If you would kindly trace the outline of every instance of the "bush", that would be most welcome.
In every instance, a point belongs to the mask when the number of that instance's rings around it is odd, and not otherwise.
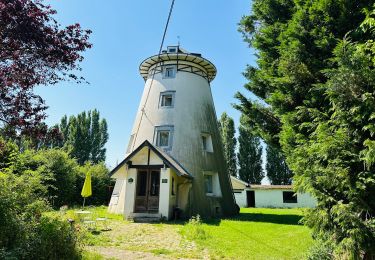
[[[81,192],[87,171],[91,173],[93,195],[86,200],[90,205],[99,205],[108,204],[110,195],[109,187],[114,182],[109,176],[109,171],[104,163],[94,164],[87,162],[84,166],[79,166],[75,159],[71,158],[68,152],[58,148],[53,149],[42,150],[38,151],[26,150],[20,153],[15,156],[16,160],[12,168],[12,172],[20,176],[26,173],[33,174],[40,176],[42,184],[48,191],[44,194],[48,201],[54,208],[58,208],[64,205],[82,205],[82,199]],[[11,154],[15,152],[7,151],[6,154]],[[3,164],[9,164],[7,160]]]
[[[311,247],[307,256],[307,260],[329,260],[334,259],[333,252],[333,246],[321,240],[317,240],[313,246]]]
[[[77,245],[77,239],[73,229],[71,230],[69,224],[56,219],[50,218],[42,215],[46,210],[50,209],[46,201],[39,198],[40,189],[40,184],[36,176],[23,176],[19,177],[11,173],[0,173],[0,259],[77,259],[81,255]]]
[[[50,208],[46,199],[48,192],[48,187],[44,186],[45,176],[38,170],[33,170],[24,166],[27,164],[16,151],[11,153],[16,155],[9,161],[9,157],[0,157],[0,199],[0,259],[75,259],[80,258],[80,252],[74,230],[71,230],[68,223],[41,215]],[[15,145],[1,141],[2,146],[0,148],[0,154],[6,154],[1,151],[8,151]]]
[[[89,163],[91,162],[86,162],[86,164],[80,167],[77,175],[76,184],[77,187],[76,192],[76,204],[82,204],[81,190],[85,179],[86,173],[90,172],[92,181],[92,196],[88,197],[86,200],[88,204],[86,205],[108,205],[110,196],[109,186],[113,185],[113,181],[110,177],[108,168],[106,167],[104,163],[94,164]]]
[[[67,204],[74,204],[75,200],[75,193],[78,188],[76,185],[76,183],[78,172],[78,165],[75,159],[69,157],[68,153],[60,149],[49,149],[47,150],[42,150],[37,152],[34,157],[34,160],[38,162],[39,166],[37,170],[45,177],[44,184],[48,186],[48,198],[51,204],[56,208]]]
[[[78,247],[78,239],[76,234],[68,222],[62,221],[56,218],[47,217],[43,216],[38,224],[35,228],[35,236],[33,240],[35,242],[32,247],[28,256],[29,259],[80,259],[81,251]]]
[[[188,223],[184,225],[181,231],[181,233],[186,239],[191,240],[204,240],[208,238],[209,236],[203,227],[201,219],[199,215],[191,217]]]

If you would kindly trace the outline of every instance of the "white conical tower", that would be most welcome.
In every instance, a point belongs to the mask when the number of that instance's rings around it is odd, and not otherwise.
[[[216,74],[216,69],[214,65],[199,54],[186,52],[178,46],[169,46],[162,54],[149,57],[140,64],[140,72],[145,81],[144,90],[133,127],[124,162],[113,170],[114,177],[118,179],[121,175],[125,186],[130,187],[126,170],[137,168],[133,162],[137,160],[138,170],[142,168],[157,169],[157,162],[150,163],[150,150],[156,156],[159,152],[161,172],[160,178],[159,210],[163,207],[168,207],[169,219],[176,208],[185,216],[189,216],[197,214],[204,216],[230,215],[236,212],[229,176],[226,169],[218,126],[210,85]],[[139,180],[134,186],[135,197],[131,198],[127,195],[132,193],[126,190],[125,204],[131,204],[134,199],[133,209],[124,210],[126,216],[135,211],[141,211],[150,212],[149,200],[151,195],[147,189],[156,184],[151,181],[157,177],[145,177],[142,184]],[[126,162],[127,166],[123,174],[115,174]],[[171,201],[171,196],[177,196],[168,206],[164,205],[162,199]],[[146,186],[146,200],[138,194],[144,195],[141,185]],[[168,191],[163,188],[163,183],[170,183]],[[134,179],[140,180],[139,175],[133,175]],[[162,175],[170,168],[170,174]],[[118,185],[116,193],[120,194]],[[173,194],[167,196],[163,192]],[[156,205],[152,208],[156,213]],[[144,160],[142,161],[142,148]]]

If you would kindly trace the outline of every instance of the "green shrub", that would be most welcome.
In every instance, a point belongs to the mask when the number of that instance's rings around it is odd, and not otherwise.
[[[32,153],[29,153],[26,162],[20,154],[16,153],[12,158],[0,156],[0,259],[79,259],[81,253],[78,246],[78,241],[74,230],[71,230],[70,225],[66,222],[42,215],[44,212],[50,209],[49,205],[47,201],[48,188],[45,184],[46,177],[42,171],[38,170],[38,163],[34,164],[33,167],[26,167],[29,162],[27,160],[33,157]],[[8,143],[2,141],[2,146],[0,146],[0,154],[5,154],[1,150],[5,151],[9,150]]]
[[[77,235],[74,230],[68,222],[62,221],[56,218],[47,217],[43,216],[40,221],[35,227],[34,239],[33,250],[30,250],[28,257],[30,259],[79,259],[81,254],[80,250],[78,246],[78,240]]]
[[[333,249],[332,245],[328,244],[328,243],[321,240],[317,240],[314,244],[310,249],[308,254],[306,258],[309,260],[330,260],[334,259],[333,253]]]
[[[181,230],[181,233],[186,239],[191,240],[204,240],[208,238],[209,236],[205,230],[202,224],[202,221],[199,215],[190,218],[189,222],[185,224]]]
[[[76,182],[77,189],[76,190],[76,195],[75,195],[77,205],[82,203],[81,191],[85,179],[86,173],[90,172],[92,181],[92,195],[86,199],[87,205],[108,205],[110,196],[109,186],[113,185],[113,181],[110,177],[108,168],[106,167],[104,163],[93,164],[87,161],[83,166],[80,166],[78,172]]]

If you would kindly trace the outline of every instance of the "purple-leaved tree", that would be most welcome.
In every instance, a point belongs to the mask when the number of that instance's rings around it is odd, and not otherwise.
[[[63,28],[53,17],[56,12],[48,5],[44,4],[42,0],[0,0],[0,126],[6,133],[6,128],[14,133],[30,135],[35,138],[46,132],[46,127],[38,127],[46,116],[45,111],[47,107],[43,99],[33,91],[34,87],[40,85],[52,85],[63,80],[73,80],[80,84],[84,79],[76,75],[76,72],[81,70],[79,64],[83,59],[82,53],[93,45],[88,41],[90,30],[83,30],[78,23]]]

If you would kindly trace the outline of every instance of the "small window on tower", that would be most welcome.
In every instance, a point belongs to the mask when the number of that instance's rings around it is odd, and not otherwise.
[[[213,176],[211,175],[204,175],[204,179],[205,187],[206,194],[213,194]]]
[[[204,183],[204,189],[206,193],[207,196],[221,197],[222,196],[219,179],[218,174],[217,172],[205,171],[204,173],[203,171]]]
[[[163,71],[163,78],[175,78],[176,72],[176,67],[174,66],[164,66]]]
[[[167,52],[170,53],[177,53],[178,47],[176,46],[168,46],[167,48]]]
[[[169,136],[170,132],[168,131],[159,131],[158,134],[158,144],[156,144],[160,147],[168,147],[169,145]]]
[[[202,133],[201,136],[202,147],[203,151],[208,152],[213,152],[213,148],[211,135],[206,133]]]
[[[167,92],[162,92],[160,95],[160,107],[173,107],[174,105],[174,91],[169,91]]]
[[[164,149],[169,149],[172,147],[173,133],[173,126],[157,126],[155,129],[155,142],[156,146],[160,147]]]
[[[203,135],[202,138],[202,142],[203,150],[206,151],[207,149],[207,137]]]

